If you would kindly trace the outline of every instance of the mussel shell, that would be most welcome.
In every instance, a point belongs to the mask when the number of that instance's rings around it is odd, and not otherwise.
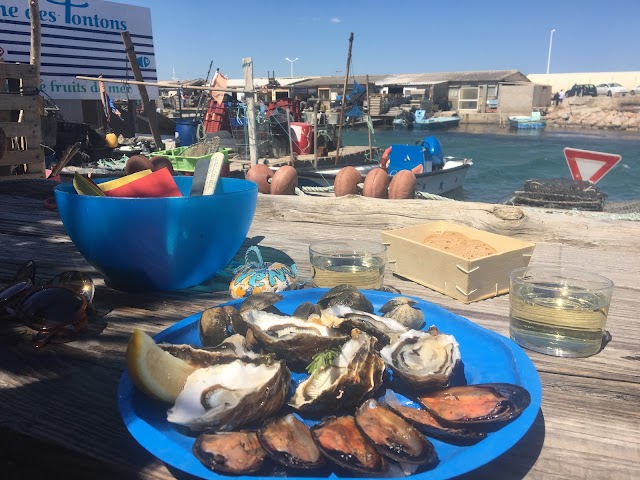
[[[384,457],[378,453],[373,443],[357,428],[354,417],[350,416],[337,417],[333,416],[326,418],[320,423],[311,427],[311,434],[316,444],[322,453],[333,462],[352,471],[368,474],[377,474],[386,472],[388,468],[388,463]]]
[[[474,444],[487,437],[486,433],[462,428],[447,427],[439,423],[436,417],[426,410],[401,404],[393,392],[387,391],[384,397],[384,405],[406,420],[427,436],[438,439],[444,442],[456,445],[469,445]]]
[[[198,332],[202,347],[215,347],[224,341],[229,335],[228,328],[231,322],[228,310],[224,309],[227,307],[213,307],[203,311],[198,322]],[[237,311],[231,307],[232,311],[239,315]]]
[[[250,310],[262,310],[281,315],[283,313],[278,309],[274,305],[284,298],[283,295],[273,292],[264,292],[257,294],[251,295],[244,300],[240,305],[238,309],[240,313]]]
[[[380,309],[380,311],[384,317],[393,319],[402,325],[410,329],[420,329],[424,323],[424,313],[418,308],[413,308],[417,303],[416,301],[405,297],[395,297],[384,304]]]
[[[422,465],[434,463],[438,458],[434,447],[428,439],[408,422],[391,410],[381,405],[376,401],[371,399],[364,402],[356,411],[355,420],[358,427],[374,444],[378,452],[396,461]]]
[[[449,426],[474,428],[483,427],[489,429],[498,428],[517,417],[529,406],[531,399],[529,392],[519,385],[504,383],[481,384],[452,387],[422,394],[417,397],[422,406],[435,416],[440,423]]]
[[[203,433],[198,436],[192,448],[192,452],[201,463],[212,470],[226,473],[241,474],[255,472],[262,466],[266,453],[259,442],[255,432],[222,432],[213,434]]]
[[[297,307],[294,311],[291,316],[297,318],[304,320],[309,319],[313,315],[321,315],[321,308],[318,304],[314,304],[310,302],[304,302]]]
[[[309,428],[292,414],[267,420],[257,432],[259,442],[271,458],[288,467],[302,469],[318,468],[325,463],[325,458],[318,448],[313,439]]]
[[[363,312],[372,313],[374,311],[372,303],[354,286],[346,284],[342,284],[332,288],[323,295],[318,302],[319,306],[324,309],[329,308],[335,305],[344,305]]]

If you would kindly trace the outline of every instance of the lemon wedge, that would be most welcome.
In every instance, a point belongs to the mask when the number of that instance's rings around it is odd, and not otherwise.
[[[134,385],[145,393],[154,398],[165,402],[174,403],[185,383],[188,376],[194,371],[195,367],[163,350],[159,347],[149,335],[135,328],[128,344],[126,354],[126,361],[129,375]]]

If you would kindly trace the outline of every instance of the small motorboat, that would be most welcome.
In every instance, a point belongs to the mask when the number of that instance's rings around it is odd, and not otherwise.
[[[542,120],[540,112],[532,112],[531,116],[509,116],[509,122],[511,127],[518,129],[541,129],[546,126],[546,122]]]
[[[458,126],[461,119],[456,113],[451,116],[440,116],[436,117],[432,116],[427,116],[426,110],[416,110],[414,122],[413,121],[414,128],[427,129],[438,129],[449,128]]]

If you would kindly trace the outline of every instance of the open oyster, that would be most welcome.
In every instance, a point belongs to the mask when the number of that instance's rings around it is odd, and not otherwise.
[[[408,329],[393,319],[379,316],[363,311],[355,310],[347,305],[335,305],[322,311],[320,321],[326,325],[344,330],[349,330],[355,328],[364,331],[368,334],[376,337],[382,345],[387,345],[397,340],[401,334],[405,333]]]
[[[385,363],[407,383],[417,389],[447,386],[452,375],[460,360],[460,353],[458,343],[452,335],[440,333],[436,327],[432,326],[427,332],[410,330],[400,336],[397,341],[381,350],[381,355]]]
[[[229,431],[276,413],[282,406],[289,387],[290,373],[283,361],[268,361],[260,363],[251,363],[240,360],[235,360],[228,363],[197,369],[188,378],[182,391],[178,396],[175,404],[168,412],[167,421],[189,427],[192,431],[212,430]]]
[[[293,396],[288,404],[299,411],[325,412],[358,405],[381,385],[384,371],[384,363],[376,351],[376,339],[361,331],[354,329],[352,333],[352,338],[343,345],[338,356],[328,365],[309,376],[306,380],[299,384]]]
[[[242,316],[258,345],[268,352],[274,353],[280,358],[292,362],[296,366],[306,366],[316,353],[332,348],[337,348],[348,339],[346,334],[317,323],[287,316],[277,315],[263,311],[255,310],[244,311]]]

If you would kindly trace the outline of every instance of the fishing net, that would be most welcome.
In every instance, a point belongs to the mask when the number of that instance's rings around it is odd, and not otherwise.
[[[516,191],[511,203],[518,205],[533,206],[546,208],[569,209],[596,211],[603,211],[605,200],[607,195],[599,191],[594,184],[588,182],[557,178],[555,179],[535,179],[526,181],[522,190]]]

